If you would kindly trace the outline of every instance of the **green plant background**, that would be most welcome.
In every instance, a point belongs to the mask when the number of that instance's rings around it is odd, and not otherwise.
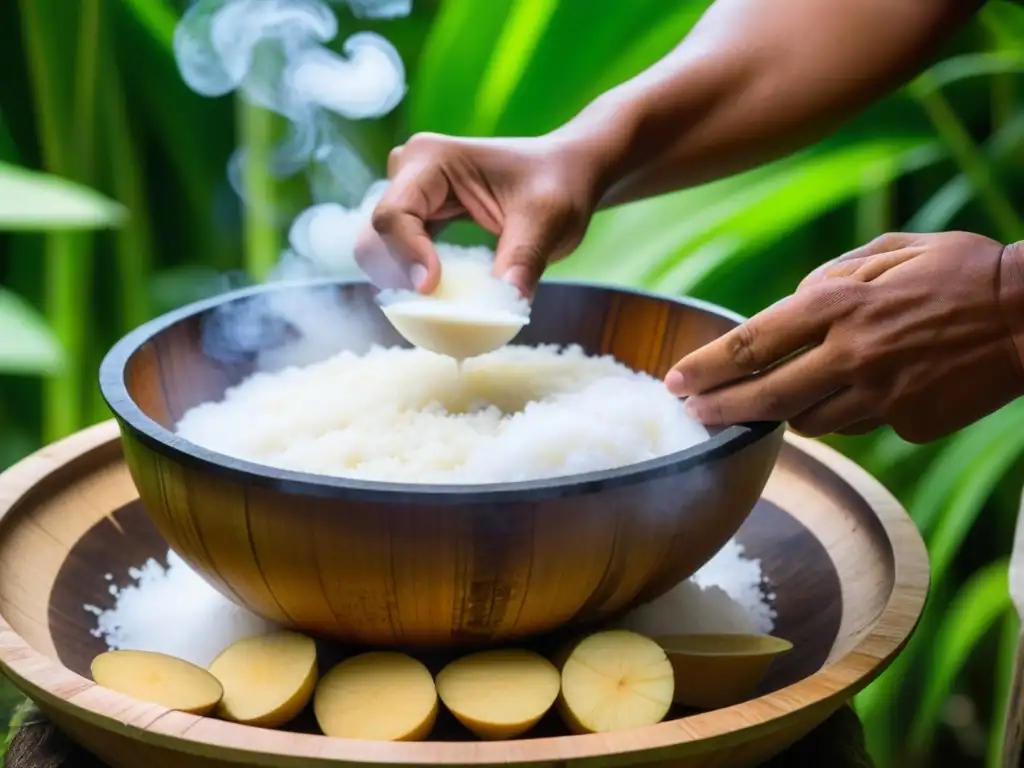
[[[148,318],[225,287],[234,272],[260,279],[277,259],[289,219],[309,203],[301,184],[275,182],[260,165],[281,127],[276,117],[233,101],[197,97],[180,81],[171,52],[172,31],[184,4],[170,0],[9,0],[0,8],[0,275],[0,466],[6,466],[43,444],[108,416],[95,382],[98,359],[119,335]],[[929,70],[832,137],[798,155],[736,177],[598,215],[580,251],[552,272],[699,296],[750,315],[788,292],[812,267],[886,230],[968,229],[1006,241],[1024,239],[1020,210],[1024,197],[1024,9],[993,0]],[[1000,723],[1018,625],[1007,594],[1007,558],[1024,475],[1024,400],[953,436],[926,446],[911,446],[886,430],[862,438],[831,441],[878,476],[908,507],[927,540],[934,568],[931,598],[913,643],[887,674],[856,699],[878,765],[929,764],[940,753],[946,765],[996,765]],[[349,124],[347,135],[380,174],[389,149],[418,129],[474,135],[536,134],[557,126],[593,97],[652,63],[681,39],[708,4],[706,0],[416,0],[410,18],[366,24],[340,13],[343,38],[357,29],[375,29],[397,44],[409,73],[410,90],[401,107],[382,120]],[[239,142],[251,149],[244,183],[255,205],[244,211],[226,181],[225,162]],[[487,241],[477,229],[451,229],[458,241]],[[2,717],[16,710],[21,697],[5,688]]]

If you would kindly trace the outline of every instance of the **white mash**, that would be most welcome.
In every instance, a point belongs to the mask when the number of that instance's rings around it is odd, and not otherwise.
[[[256,374],[226,392],[222,401],[203,404],[188,411],[177,425],[179,435],[195,444],[241,459],[290,470],[379,481],[464,484],[518,481],[607,469],[627,465],[684,449],[709,438],[705,428],[686,414],[682,404],[655,378],[633,371],[610,357],[588,356],[579,348],[509,346],[464,362],[461,374],[454,360],[419,349],[375,348],[362,355],[343,352],[316,364]]]

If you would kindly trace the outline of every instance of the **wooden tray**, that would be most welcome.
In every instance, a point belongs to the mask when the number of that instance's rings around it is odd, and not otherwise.
[[[916,528],[890,494],[855,464],[820,443],[789,435],[763,498],[737,535],[750,557],[758,557],[775,598],[776,632],[796,646],[771,669],[758,699],[717,711],[671,719],[651,727],[606,734],[567,736],[552,718],[524,739],[502,742],[472,742],[451,722],[439,722],[437,734],[446,741],[391,743],[333,739],[301,732],[262,730],[174,712],[103,689],[88,679],[89,662],[105,646],[90,634],[93,619],[82,605],[110,606],[108,573],[119,575],[151,556],[162,560],[167,548],[142,508],[123,461],[115,424],[107,422],[72,436],[29,457],[0,476],[0,667],[62,730],[117,768],[219,768],[225,766],[349,766],[357,764],[490,766],[590,764],[670,767],[753,765],[779,752],[814,728],[883,670],[905,643],[919,618],[928,588],[928,557]]]

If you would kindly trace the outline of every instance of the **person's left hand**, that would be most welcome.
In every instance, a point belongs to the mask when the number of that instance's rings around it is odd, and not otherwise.
[[[1024,393],[1024,243],[1006,247],[981,235],[952,232],[932,235],[887,234],[818,268],[801,283],[796,292],[713,342],[684,357],[666,376],[666,385],[675,395],[688,396],[688,411],[707,425],[786,419],[796,431],[813,437],[834,432],[857,435],[886,424],[910,442],[929,442],[964,427]]]

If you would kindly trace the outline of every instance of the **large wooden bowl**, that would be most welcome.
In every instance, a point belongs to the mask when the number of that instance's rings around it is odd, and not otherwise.
[[[676,711],[661,725],[589,736],[569,736],[552,717],[521,740],[477,743],[449,716],[440,718],[431,742],[387,743],[328,738],[303,732],[302,718],[290,731],[263,730],[169,711],[96,686],[89,678],[89,662],[106,646],[90,633],[96,619],[83,604],[112,608],[111,584],[127,585],[126,569],[167,555],[167,546],[142,508],[123,459],[115,425],[111,421],[49,447],[0,476],[0,667],[59,727],[115,768],[338,768],[365,765],[500,768],[517,765],[539,768],[645,766],[652,768],[704,768],[754,765],[779,752],[820,723],[885,668],[910,637],[923,606],[928,584],[928,559],[917,529],[888,492],[856,465],[819,443],[788,435],[764,495],[736,535],[749,557],[759,558],[776,613],[775,633],[795,644],[770,670],[756,698],[728,708],[692,716]]]
[[[233,293],[168,314],[132,332],[111,350],[101,367],[101,388],[119,423],[128,465],[145,507],[172,548],[225,595],[270,620],[322,636],[380,646],[470,646],[535,635],[566,624],[598,621],[666,591],[702,566],[740,526],[758,499],[776,458],[784,428],[778,423],[740,425],[721,430],[704,444],[660,458],[612,470],[529,482],[452,486],[357,481],[275,469],[221,455],[176,437],[173,426],[190,407],[212,400],[253,371],[256,360],[287,358],[289,349],[309,360],[344,348],[360,350],[375,344],[407,346],[376,307],[369,285],[331,282],[265,287]],[[578,344],[588,352],[610,354],[631,367],[660,377],[685,353],[725,333],[740,318],[708,305],[601,287],[547,283],[536,296],[531,322],[516,343]],[[335,313],[336,330],[306,323],[308,308],[318,304]]]

